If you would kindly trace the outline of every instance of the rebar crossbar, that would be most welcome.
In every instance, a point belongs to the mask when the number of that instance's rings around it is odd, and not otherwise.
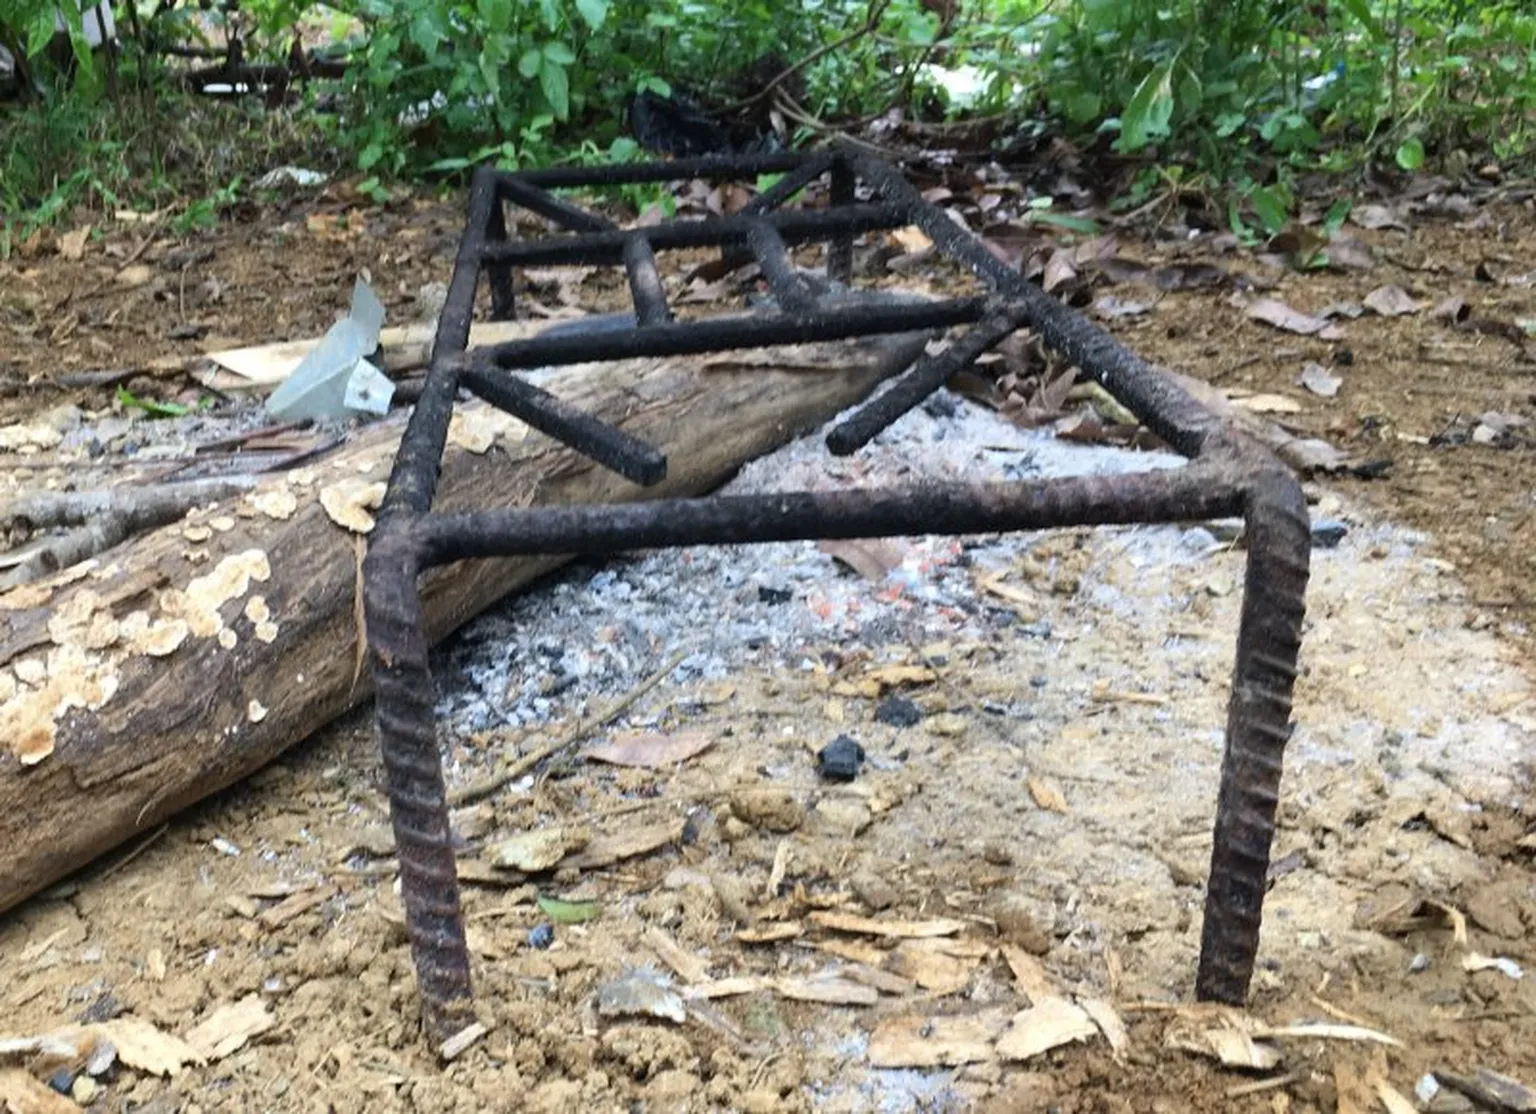
[[[1240,1004],[1247,995],[1256,956],[1311,556],[1308,516],[1299,481],[1271,453],[1215,416],[1165,375],[996,258],[889,166],[850,147],[823,152],[505,173],[481,167],[472,178],[466,222],[424,387],[403,437],[364,567],[366,630],[376,693],[376,719],[399,858],[402,894],[427,1027],[441,1039],[463,1026],[471,1001],[471,972],[451,838],[418,576],[427,568],[465,559],[548,554],[600,555],[632,549],[819,539],[1008,532],[1080,525],[1163,523],[1240,514],[1246,521],[1248,552],[1195,991],[1198,998]],[[891,385],[830,431],[826,442],[833,453],[851,454],[1022,325],[1097,381],[1190,463],[1180,468],[1106,478],[1068,478],[996,484],[926,484],[870,490],[678,499],[623,504],[433,513],[432,504],[453,407],[461,387],[640,486],[664,480],[667,460],[655,448],[513,375],[521,369],[969,327],[938,355],[910,351],[911,367],[894,367]],[[493,317],[515,316],[514,268],[557,263],[624,267],[635,313],[621,328],[548,334],[466,352],[479,276],[487,275]],[[926,233],[941,254],[983,279],[989,293],[975,297],[895,302],[846,296],[856,235],[911,225]],[[624,230],[548,191],[647,182],[741,179],[769,172],[783,176],[737,215]],[[657,267],[658,250],[717,247],[728,263],[757,262],[774,304],[770,311],[675,321]],[[504,205],[520,205],[571,233],[526,243],[509,239]],[[828,278],[821,288],[793,266],[789,246],[825,242]],[[821,177],[829,178],[830,207],[817,212],[779,207]]]

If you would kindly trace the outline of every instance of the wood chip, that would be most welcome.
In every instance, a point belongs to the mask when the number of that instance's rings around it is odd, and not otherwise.
[[[441,1058],[445,1061],[452,1061],[477,1042],[490,1031],[489,1027],[477,1021],[467,1026],[443,1042],[439,1050]]]
[[[560,866],[584,870],[600,869],[622,860],[649,853],[676,842],[681,838],[685,822],[682,817],[649,825],[627,829],[616,834],[595,837],[585,849],[564,859]]]
[[[1257,1026],[1252,1035],[1258,1039],[1299,1038],[1379,1043],[1401,1048],[1401,1042],[1389,1035],[1376,1030],[1360,1026],[1328,1023],[1305,1023],[1279,1027]]]
[[[920,941],[905,941],[894,950],[884,964],[885,969],[915,982],[924,989],[941,996],[958,993],[967,987],[977,966],[975,962],[912,946]]]
[[[943,918],[920,921],[870,918],[857,915],[832,911],[818,911],[810,914],[808,918],[813,924],[833,930],[863,935],[896,938],[926,938],[958,934],[967,926],[965,921]]]
[[[1066,814],[1069,810],[1064,794],[1058,785],[1052,779],[1031,775],[1026,778],[1026,786],[1037,806],[1043,810]]]
[[[519,833],[487,849],[490,861],[499,868],[517,870],[526,873],[536,873],[552,869],[568,855],[585,849],[592,841],[591,829],[583,825],[553,825]]]
[[[786,977],[773,980],[773,988],[782,996],[795,1000],[834,1005],[874,1005],[878,1000],[878,993],[874,988],[845,979],[832,977],[804,978]]]
[[[1064,1044],[1092,1039],[1099,1031],[1092,1019],[1083,1009],[1063,998],[1044,998],[1031,1007],[1015,1014],[1008,1028],[997,1041],[997,1052],[1004,1060],[1023,1061]]]
[[[759,992],[771,988],[772,984],[770,980],[757,976],[738,976],[714,980],[710,980],[689,986],[683,990],[683,997],[688,1000],[701,999],[712,999],[737,996]]]
[[[870,1066],[876,1068],[914,1068],[957,1067],[965,1064],[991,1061],[996,1058],[994,1042],[1008,1026],[1009,1018],[1005,1011],[990,1011],[973,1016],[933,1017],[909,1016],[888,1018],[878,1024],[869,1038],[868,1051]]]
[[[0,1071],[0,1110],[8,1114],[79,1114],[81,1108],[68,1098],[54,1090],[25,1071],[18,1069]]]
[[[709,978],[707,966],[699,957],[685,950],[668,934],[658,927],[652,926],[644,935],[645,944],[685,982],[697,984],[707,982]]]
[[[832,938],[816,942],[815,947],[822,952],[856,963],[879,967],[890,953],[882,949],[861,940],[850,940],[839,938]]]
[[[201,1022],[186,1034],[186,1042],[201,1058],[211,1061],[221,1059],[239,1050],[253,1037],[274,1027],[276,1019],[259,995],[253,993],[237,1002],[216,1008]]]
[[[770,923],[738,931],[734,937],[738,942],[748,944],[762,944],[797,938],[804,933],[803,925],[797,921]]]
[[[1368,1081],[1388,1114],[1419,1114],[1415,1104],[1383,1078],[1376,1076]]]
[[[120,1062],[135,1070],[158,1076],[173,1077],[185,1064],[201,1061],[200,1053],[185,1041],[161,1030],[148,1021],[131,1016],[123,1016],[104,1023],[99,1026],[117,1050]]]
[[[1101,999],[1079,999],[1078,1004],[1093,1021],[1109,1043],[1116,1060],[1120,1059],[1130,1043],[1130,1037],[1126,1025],[1109,1001]]]
[[[270,929],[278,928],[305,912],[321,904],[333,896],[337,892],[334,886],[319,886],[312,890],[293,894],[259,915],[258,919],[262,925]]]
[[[1016,945],[1002,945],[1000,950],[1012,973],[1017,986],[1029,999],[1032,1004],[1051,998],[1060,996],[1060,991],[1037,959]]]
[[[847,978],[865,984],[883,993],[898,996],[910,994],[916,989],[917,984],[908,979],[873,966],[861,963],[851,963],[842,969]]]

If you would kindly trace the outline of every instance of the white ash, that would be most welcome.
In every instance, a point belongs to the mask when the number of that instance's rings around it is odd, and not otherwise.
[[[923,537],[900,540],[905,557],[880,584],[860,578],[809,541],[649,552],[624,559],[578,563],[483,615],[440,649],[433,666],[441,691],[439,717],[461,732],[570,720],[629,690],[677,651],[689,651],[672,680],[717,679],[748,665],[811,668],[811,659],[829,648],[883,647],[986,638],[1005,628],[1048,642],[1051,622],[1023,623],[1012,609],[976,592],[973,569],[1006,568],[1041,537],[1039,533],[977,538]],[[1177,456],[1069,444],[1043,432],[1022,429],[985,409],[942,392],[850,458],[832,458],[819,431],[746,465],[721,494],[866,487],[929,480],[981,482],[1137,471],[1182,464]],[[1200,560],[1212,547],[1209,533],[1172,527],[1134,528],[1136,559],[1153,565]],[[1112,606],[1113,589],[1093,585],[1094,602]],[[759,593],[792,593],[789,602],[771,602]]]

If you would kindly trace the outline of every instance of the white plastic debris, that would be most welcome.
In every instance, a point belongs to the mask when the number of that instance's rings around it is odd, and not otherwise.
[[[348,316],[333,326],[286,380],[271,394],[265,408],[275,420],[336,419],[351,413],[385,414],[394,391],[394,384],[366,358],[377,349],[385,314],[384,307],[364,281],[357,279]]]
[[[324,184],[328,179],[328,175],[319,171],[288,165],[272,169],[255,182],[257,189],[273,189],[287,185],[302,187],[310,187]]]

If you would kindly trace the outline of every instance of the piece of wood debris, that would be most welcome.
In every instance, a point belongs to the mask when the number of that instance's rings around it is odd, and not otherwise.
[[[683,989],[683,997],[688,1000],[708,1000],[756,993],[772,988],[771,980],[758,976],[734,976],[697,983]]]
[[[1063,998],[1049,997],[1014,1015],[1008,1029],[999,1038],[996,1045],[997,1052],[1004,1060],[1023,1061],[1067,1043],[1089,1040],[1100,1032],[1093,1020],[1082,1008]]]
[[[1437,1070],[1433,1074],[1439,1082],[1488,1107],[1525,1114],[1536,1112],[1536,1091],[1511,1077],[1480,1067],[1468,1076]]]
[[[874,967],[881,967],[890,953],[863,940],[838,938],[831,938],[815,942],[814,946],[817,950],[855,963],[859,963]]]
[[[218,1007],[186,1034],[185,1043],[207,1062],[224,1058],[245,1046],[251,1038],[272,1028],[276,1023],[276,1019],[258,993],[253,993],[238,1001]]]
[[[895,996],[903,996],[913,992],[917,984],[911,980],[877,967],[861,963],[851,963],[842,969],[847,978],[865,984],[883,993]]]
[[[783,977],[773,980],[773,987],[781,996],[795,1000],[834,1005],[874,1005],[878,1000],[878,992],[872,987],[838,977]]]
[[[762,944],[797,938],[804,933],[803,925],[797,921],[770,923],[740,930],[733,935],[739,943],[752,944]]]
[[[487,848],[491,863],[498,868],[511,869],[530,874],[551,870],[568,855],[585,849],[592,841],[592,830],[585,825],[575,824],[546,826],[518,833]]]
[[[833,911],[816,911],[807,916],[810,922],[824,928],[855,934],[897,938],[924,938],[953,935],[962,931],[968,925],[964,921],[948,918],[921,920],[880,919]]]
[[[884,965],[885,969],[914,982],[922,988],[940,996],[958,993],[967,987],[978,965],[976,961],[959,958],[929,949],[912,946],[924,942],[919,940],[906,940],[891,952]]]
[[[1031,1004],[1062,995],[1055,982],[1036,958],[1017,946],[1004,944],[1000,950],[1012,973],[1019,990],[1027,996]]]
[[[673,819],[625,829],[617,833],[597,836],[581,851],[566,857],[559,865],[580,870],[593,870],[603,868],[622,860],[646,854],[678,842],[682,836],[686,820],[680,817]]]
[[[697,956],[683,949],[668,933],[656,926],[652,926],[645,932],[644,941],[657,957],[687,983],[702,984],[709,980],[707,964]]]
[[[488,1033],[491,1029],[486,1025],[477,1021],[468,1025],[441,1043],[439,1050],[440,1056],[445,1062],[455,1060]]]
[[[81,1108],[74,1102],[21,1069],[0,1070],[0,1110],[8,1114],[79,1114]]]
[[[99,1027],[116,1048],[120,1062],[131,1068],[148,1074],[166,1077],[173,1076],[189,1063],[201,1062],[201,1055],[190,1043],[165,1032],[146,1020],[128,1014],[103,1023]]]
[[[1129,1032],[1123,1020],[1110,1002],[1103,999],[1089,998],[1081,998],[1077,1003],[1093,1021],[1110,1045],[1115,1059],[1119,1061],[1130,1044]]]
[[[1065,814],[1070,811],[1063,792],[1055,781],[1047,777],[1031,775],[1026,778],[1027,788],[1036,805],[1043,810]]]
[[[1257,1039],[1265,1040],[1272,1039],[1297,1038],[1381,1043],[1396,1047],[1402,1047],[1402,1042],[1385,1033],[1362,1026],[1326,1023],[1302,1023],[1275,1027],[1260,1025],[1253,1028],[1252,1035]]]
[[[876,1026],[869,1039],[868,1052],[870,1066],[876,1068],[916,1068],[957,1067],[965,1064],[991,1061],[996,1058],[995,1041],[1007,1029],[1010,1019],[1006,1011],[993,1010],[970,1016],[929,1016],[911,1015],[884,1019]]]
[[[279,928],[303,913],[325,902],[336,894],[336,888],[330,884],[290,895],[272,907],[260,913],[257,919],[263,926],[269,929]]]
[[[681,996],[670,988],[670,979],[660,972],[647,968],[631,968],[624,971],[616,978],[600,986],[597,992],[597,1009],[600,1016],[609,1017],[648,1016],[662,1018],[678,1023],[686,1021],[686,1006]]]
[[[1379,1075],[1374,1075],[1367,1080],[1388,1114],[1418,1114],[1418,1109],[1415,1104],[1389,1083],[1386,1079]]]
[[[1229,1086],[1224,1093],[1229,1098],[1238,1098],[1286,1087],[1300,1081],[1303,1077],[1300,1072],[1293,1072],[1285,1074]]]

